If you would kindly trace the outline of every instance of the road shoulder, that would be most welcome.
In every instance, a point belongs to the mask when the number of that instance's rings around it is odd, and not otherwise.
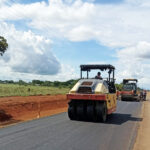
[[[144,102],[144,107],[142,116],[143,120],[140,124],[139,131],[138,129],[138,134],[136,140],[133,150],[150,150],[150,100]]]

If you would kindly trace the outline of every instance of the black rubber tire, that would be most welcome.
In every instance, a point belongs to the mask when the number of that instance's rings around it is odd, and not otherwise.
[[[95,116],[94,103],[92,102],[88,102],[87,105],[86,115],[88,120],[93,120],[91,121],[95,120]]]
[[[121,101],[126,101],[125,98],[121,98]]]
[[[71,120],[75,120],[76,119],[76,115],[75,106],[73,105],[69,105],[68,110],[68,116],[70,119]]]
[[[76,107],[77,119],[80,120],[84,120],[85,118],[85,113],[84,109],[85,111],[84,104],[83,102],[79,102],[79,104],[78,102]]]
[[[107,110],[106,103],[105,102],[101,102],[100,104],[100,102],[96,104],[96,111],[97,121],[104,122],[106,122],[107,118]]]
[[[99,123],[101,116],[101,108],[100,110],[101,104],[98,102],[96,102],[95,110],[96,112],[96,121],[98,121]]]
[[[107,108],[106,103],[103,103],[103,107],[102,114],[101,118],[102,122],[106,122],[107,118]]]

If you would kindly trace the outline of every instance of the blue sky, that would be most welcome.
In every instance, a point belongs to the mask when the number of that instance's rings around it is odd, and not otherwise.
[[[102,4],[116,4],[116,3],[122,3],[124,0],[83,0],[84,2],[102,3]],[[30,3],[41,2],[41,1],[44,1],[48,3],[48,0],[31,0],[29,1],[29,0],[17,0],[17,2],[19,2],[19,3],[23,3],[23,4],[30,4]],[[65,1],[65,0],[64,0]],[[67,0],[66,1],[67,1]]]
[[[25,4],[36,3],[34,2],[39,2],[43,1],[48,2],[48,0],[29,0],[31,1],[27,0],[18,0],[18,2]]]
[[[118,4],[124,2],[124,0],[95,0],[94,3],[108,4]]]
[[[99,44],[98,42],[90,40],[90,41],[81,42],[77,42],[59,41],[55,41],[53,45],[53,50],[56,55],[59,59],[61,61],[65,63],[70,63],[70,61],[73,65],[78,66],[81,64],[89,63],[108,62],[108,63],[111,62],[116,59],[114,55],[114,51],[112,49],[105,46]]]
[[[150,40],[149,36],[150,32],[150,23],[149,19],[150,11],[150,2],[147,0],[76,0],[19,0],[16,1],[12,0],[2,0],[0,3],[0,35],[4,36],[8,40],[9,48],[4,57],[0,59],[1,66],[0,69],[4,72],[0,75],[0,79],[11,79],[16,80],[20,79],[29,81],[33,79],[48,80],[67,80],[79,77],[79,65],[89,63],[104,63],[113,64],[116,68],[116,78],[118,83],[122,81],[123,78],[133,78],[135,77],[139,79],[139,85],[148,88],[150,81],[149,75],[150,63],[149,59],[150,45]]]

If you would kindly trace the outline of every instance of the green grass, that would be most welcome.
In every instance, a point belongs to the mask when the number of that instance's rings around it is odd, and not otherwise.
[[[64,94],[68,93],[69,89],[69,88],[54,87],[38,86],[26,85],[28,86],[23,85],[9,84],[0,84],[0,97],[11,96],[24,96],[39,95],[45,95],[49,94],[53,95],[60,94]]]

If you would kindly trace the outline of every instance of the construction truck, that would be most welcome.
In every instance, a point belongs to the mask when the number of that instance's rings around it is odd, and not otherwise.
[[[105,122],[107,118],[108,115],[113,113],[116,109],[117,101],[116,95],[115,80],[114,75],[115,77],[115,67],[111,65],[103,64],[105,65],[100,64],[102,65],[80,65],[81,72],[81,76],[80,79],[70,91],[67,95],[67,99],[69,100],[68,115],[71,120],[89,120]],[[106,78],[90,78],[88,73],[92,70],[108,71],[108,77]],[[86,76],[85,78],[82,76],[82,72],[86,72]]]
[[[121,92],[121,100],[124,101],[139,101],[140,100],[137,88],[137,84],[138,80],[136,79],[123,79],[123,88]]]

